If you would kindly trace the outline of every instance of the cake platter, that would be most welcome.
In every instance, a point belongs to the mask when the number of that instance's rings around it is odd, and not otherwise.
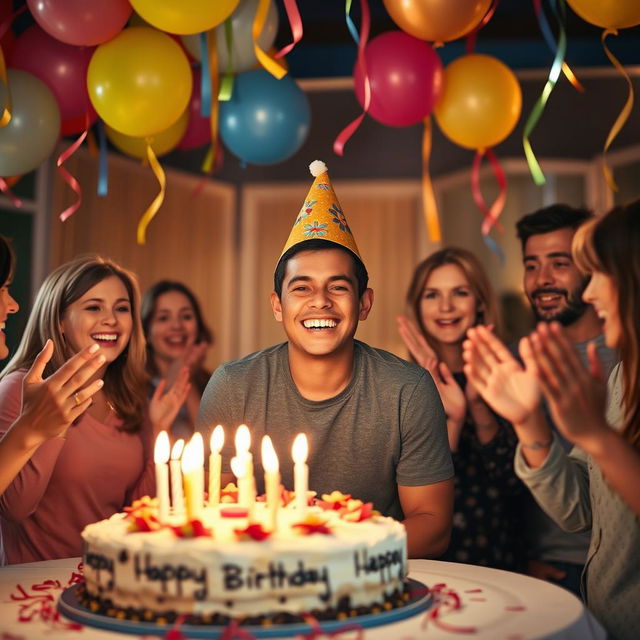
[[[150,622],[136,622],[124,619],[119,619],[92,612],[79,601],[78,591],[83,585],[76,584],[68,588],[61,594],[58,604],[58,610],[65,616],[84,625],[126,634],[163,636],[175,626],[171,624],[164,625]],[[427,587],[417,580],[407,579],[411,597],[405,605],[391,610],[332,620],[319,620],[318,624],[322,631],[328,633],[338,631],[344,627],[352,627],[356,625],[363,628],[381,626],[415,616],[427,610],[432,605],[432,597]],[[240,628],[257,638],[275,638],[309,634],[314,630],[311,625],[303,622],[265,626],[256,626],[244,625]],[[181,624],[180,631],[189,638],[218,638],[228,627],[219,625],[193,625]]]

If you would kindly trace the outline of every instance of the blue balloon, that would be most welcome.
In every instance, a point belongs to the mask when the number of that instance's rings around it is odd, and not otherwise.
[[[295,153],[303,144],[308,134],[310,123],[310,109],[307,97],[288,74],[279,80],[263,69],[258,69],[242,73],[236,77],[231,100],[220,103],[220,113],[219,130],[221,138],[227,148],[244,162],[256,164],[273,164],[283,161]]]

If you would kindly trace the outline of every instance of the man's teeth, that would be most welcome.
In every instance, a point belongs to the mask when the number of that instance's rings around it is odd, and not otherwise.
[[[94,334],[93,333],[92,338],[96,340],[107,341],[115,342],[118,338],[117,334]]]
[[[337,326],[337,321],[330,319],[311,319],[303,321],[303,325],[307,328],[333,328]]]
[[[549,302],[554,301],[560,298],[561,296],[557,294],[550,294],[548,295],[539,295],[538,298],[541,302]]]

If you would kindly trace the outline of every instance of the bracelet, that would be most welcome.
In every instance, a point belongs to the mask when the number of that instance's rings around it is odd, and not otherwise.
[[[520,446],[525,449],[534,450],[546,449],[550,447],[552,443],[552,438],[548,439],[550,440],[539,442],[541,441],[535,441],[531,443],[520,442]]]

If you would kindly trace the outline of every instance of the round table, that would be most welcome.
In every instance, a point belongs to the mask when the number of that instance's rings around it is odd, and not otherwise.
[[[427,611],[407,619],[382,626],[364,629],[363,640],[450,640],[461,637],[483,640],[528,640],[534,638],[556,640],[605,640],[607,634],[578,599],[569,592],[555,585],[519,574],[468,565],[428,560],[411,560],[410,577],[429,586],[434,594],[434,603]],[[0,567],[0,640],[47,640],[75,638],[79,640],[125,639],[137,637],[85,626],[81,628],[57,613],[56,602],[62,590],[78,579],[79,558],[66,559]],[[333,636],[346,640],[352,640],[357,636],[352,632]]]

